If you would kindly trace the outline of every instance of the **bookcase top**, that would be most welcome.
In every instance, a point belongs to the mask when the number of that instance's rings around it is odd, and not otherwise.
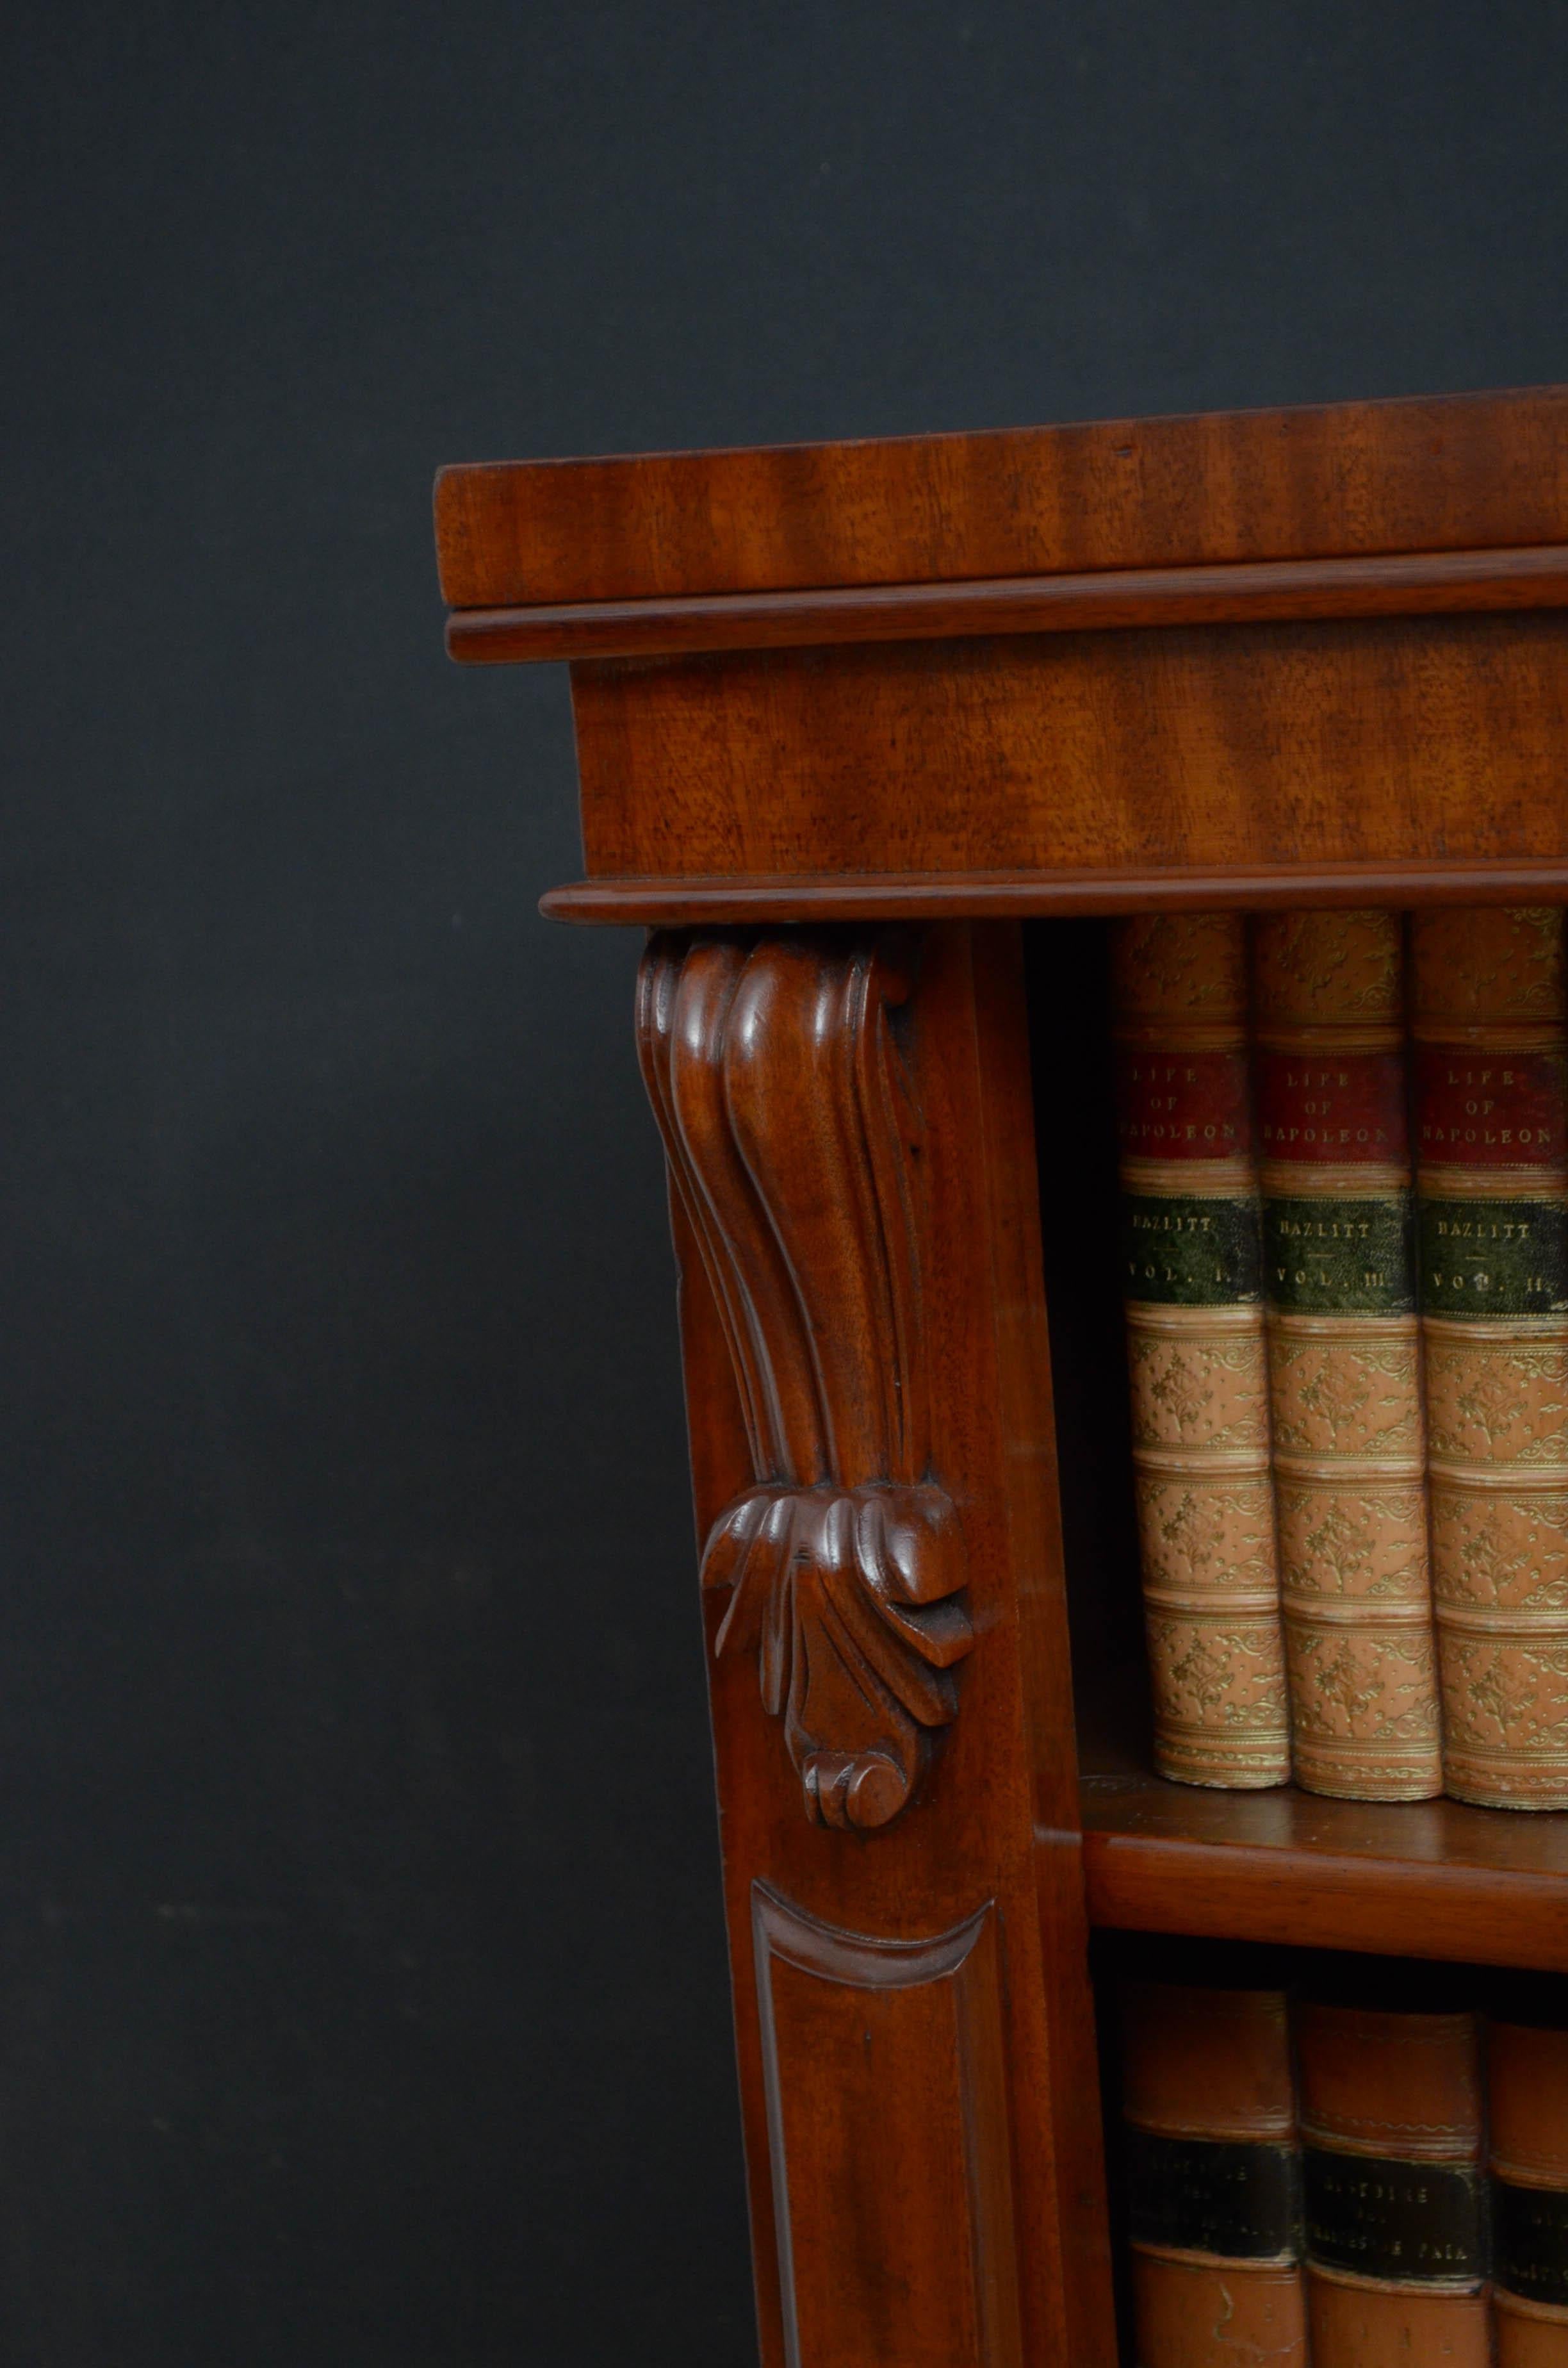
[[[1155,905],[1561,900],[1568,891],[1568,387],[845,444],[449,468],[437,481],[436,511],[449,650],[466,663],[571,659],[586,878],[546,900],[561,917],[665,925],[893,915],[1153,909]]]
[[[457,466],[439,472],[435,498],[441,590],[454,610],[929,585],[1087,572],[1458,551],[1568,541],[1568,386],[810,445]]]

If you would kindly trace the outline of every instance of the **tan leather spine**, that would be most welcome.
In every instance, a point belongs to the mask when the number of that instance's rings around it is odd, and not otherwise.
[[[1301,2123],[1305,2139],[1334,2151],[1403,2160],[1466,2164],[1480,2159],[1483,2120],[1483,2082],[1475,2018],[1467,2012],[1406,2013],[1304,1999],[1297,2009]]]
[[[1488,2030],[1489,2151],[1495,2203],[1501,2206],[1500,2184],[1540,2197],[1555,2228],[1568,2221],[1568,2209],[1556,2199],[1568,2199],[1568,2030],[1541,2028],[1494,2021]],[[1493,2296],[1497,2368],[1568,2368],[1568,2304],[1512,2290],[1518,2272],[1506,2232],[1508,2214],[1498,2209],[1500,2247]]]
[[[1313,2266],[1307,2272],[1312,2368],[1491,2368],[1492,2358],[1487,2302],[1483,2294],[1452,2295],[1360,2280]]]
[[[1498,2286],[1493,2292],[1494,2368],[1568,2368],[1568,2319],[1560,2309],[1527,2302]]]
[[[1568,1807],[1568,1283],[1562,1242],[1568,1191],[1568,1071],[1562,914],[1557,908],[1459,908],[1413,916],[1422,1287],[1434,1575],[1449,1792],[1488,1805],[1547,1809]]]
[[[1284,1992],[1128,1981],[1122,1985],[1123,2117],[1130,2130],[1166,2138],[1295,2147],[1296,2114],[1288,2005]],[[1139,2368],[1306,2368],[1304,2276],[1293,2249],[1273,2258],[1245,2259],[1141,2241],[1133,2237],[1132,2282]]]
[[[1449,2368],[1489,2368],[1492,2343],[1484,2274],[1432,2270],[1432,2248],[1423,2244],[1420,2213],[1437,2180],[1423,2180],[1422,2171],[1463,2173],[1478,2184],[1483,2155],[1483,2092],[1477,2019],[1468,2012],[1403,2013],[1306,2000],[1298,2007],[1296,2025],[1302,2143],[1307,2149],[1307,2294],[1312,2368],[1411,2368],[1428,2362]],[[1370,2222],[1392,2184],[1403,2188],[1403,2252],[1423,2274],[1365,2275],[1321,2258],[1326,2233],[1313,2208],[1313,2154],[1342,2162],[1345,2190],[1366,2189],[1365,2214]]]
[[[1372,911],[1265,914],[1254,925],[1255,1023],[1276,1499],[1296,1782],[1309,1791],[1378,1801],[1431,1797],[1443,1789],[1428,1559],[1419,1332],[1415,1310],[1403,1042],[1403,928],[1398,914]]]
[[[1308,2354],[1301,2269],[1244,2267],[1134,2251],[1132,2283],[1137,2343],[1137,2368],[1305,2368]]]
[[[1568,2030],[1535,2028],[1494,2020],[1487,2034],[1491,2158],[1494,2170],[1524,2185],[1568,2192]]]
[[[1158,1769],[1176,1780],[1218,1786],[1259,1787],[1284,1782],[1290,1774],[1289,1720],[1277,1567],[1263,1313],[1257,1277],[1258,1191],[1246,1067],[1247,980],[1244,920],[1234,913],[1145,916],[1119,925],[1114,944],[1122,1192],[1129,1230],[1125,1291],[1136,1488]]]
[[[1162,2135],[1212,2139],[1293,2141],[1297,2123],[1287,2004],[1283,1991],[1235,1990],[1186,1985],[1129,1981],[1123,1985],[1123,2112],[1130,2125]]]

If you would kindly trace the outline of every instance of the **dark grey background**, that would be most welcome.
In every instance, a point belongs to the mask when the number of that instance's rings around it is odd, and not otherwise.
[[[578,867],[565,681],[557,672],[456,673],[441,658],[426,489],[441,460],[983,426],[1125,411],[1394,393],[1566,377],[1568,10],[1549,2],[953,6],[834,0],[625,6],[55,6],[11,17],[4,86],[6,571],[0,1172],[4,1265],[0,1627],[0,2355],[27,2368],[450,2368],[632,2359],[744,2368],[753,2340],[661,1176],[631,1055],[631,941],[547,928],[532,900]]]

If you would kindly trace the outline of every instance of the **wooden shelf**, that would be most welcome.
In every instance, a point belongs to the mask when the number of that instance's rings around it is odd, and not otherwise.
[[[1387,1805],[1324,1799],[1285,1787],[1256,1793],[1211,1791],[1168,1782],[1151,1773],[1134,1718],[1101,1710],[1084,1720],[1080,1748],[1085,1880],[1090,1920],[1099,1926],[1568,1972],[1568,1815],[1486,1810],[1449,1800]]]

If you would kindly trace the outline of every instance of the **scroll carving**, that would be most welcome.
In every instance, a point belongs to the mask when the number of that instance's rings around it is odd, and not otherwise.
[[[715,1649],[756,1651],[765,1707],[778,1718],[812,1816],[831,1826],[867,1828],[888,1824],[911,1796],[937,1734],[957,1712],[955,1666],[971,1649],[962,1535],[954,1504],[932,1472],[921,1302],[931,1274],[923,1118],[907,1041],[918,940],[803,932],[773,936],[654,936],[639,973],[638,1035],[645,1081],[726,1335],[747,1432],[755,1481],[719,1515],[703,1549],[703,1585],[733,1590]]]

